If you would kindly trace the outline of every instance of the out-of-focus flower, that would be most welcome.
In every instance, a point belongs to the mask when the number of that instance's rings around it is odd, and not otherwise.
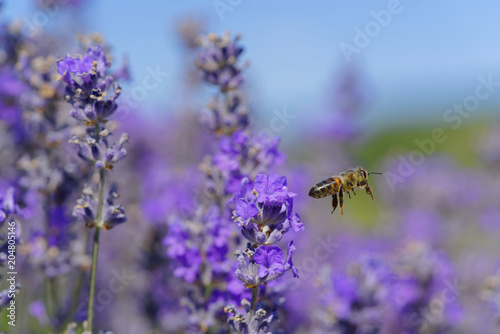
[[[479,144],[477,148],[481,157],[487,162],[493,165],[500,166],[500,122],[492,125],[490,130],[484,134],[480,140]]]
[[[369,334],[378,332],[382,329],[385,308],[390,294],[392,274],[391,270],[387,263],[382,257],[374,255],[364,255],[359,261],[352,265],[348,274],[335,271],[330,277],[325,279],[323,295],[315,316],[319,321],[321,329],[326,332],[342,334],[351,333]]]
[[[203,41],[204,50],[198,56],[195,62],[197,66],[202,72],[204,80],[213,84],[220,86],[222,91],[227,91],[237,88],[243,81],[243,77],[241,74],[242,69],[238,63],[238,58],[242,53],[244,49],[237,44],[240,37],[236,36],[232,40],[229,34],[225,34],[220,37],[214,34],[209,34],[206,40]]]
[[[15,201],[14,194],[15,196],[14,188],[10,187],[6,192],[4,197],[3,198],[0,194],[0,227],[1,227],[9,215],[19,214],[20,213],[20,209],[18,205]]]
[[[11,187],[7,189],[4,197],[0,196],[0,229],[5,225],[8,229],[8,234],[0,234],[0,267],[7,267],[7,262],[9,258],[9,255],[16,255],[15,250],[13,253],[12,248],[17,244],[19,244],[21,236],[21,228],[19,222],[12,220],[12,215],[19,215],[20,209],[17,203],[15,202],[14,189]],[[19,282],[15,282],[15,290],[13,292],[9,282],[9,287],[3,290],[0,290],[0,310],[9,303],[13,298],[12,292],[17,293],[19,288]],[[4,279],[1,274],[0,279]],[[7,221],[10,217],[11,221]],[[14,239],[14,242],[10,241]]]
[[[261,304],[257,305],[257,309],[253,315],[250,310],[250,304],[246,299],[241,302],[245,312],[239,312],[235,306],[229,305],[225,307],[225,311],[231,315],[227,321],[233,330],[239,333],[244,333],[267,334],[271,333],[271,325],[278,318],[278,314],[276,310],[270,312],[265,310],[265,305]]]
[[[432,250],[427,244],[420,242],[411,242],[400,252],[396,254],[393,264],[395,275],[392,289],[393,293],[392,297],[396,310],[394,329],[411,333],[416,333],[424,331],[428,333],[441,333],[453,330],[459,324],[461,317],[461,308],[458,297],[461,292],[461,286],[456,284],[456,277],[449,259],[442,253]],[[442,309],[434,310],[433,303],[443,303]],[[455,287],[452,291],[450,287]]]

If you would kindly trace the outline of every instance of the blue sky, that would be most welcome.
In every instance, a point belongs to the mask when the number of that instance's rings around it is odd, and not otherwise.
[[[233,9],[225,12],[222,21],[214,7],[215,1],[181,1],[93,0],[84,10],[84,32],[98,31],[105,35],[108,42],[112,44],[116,55],[128,55],[134,78],[144,78],[147,67],[158,66],[170,74],[159,88],[149,94],[146,103],[151,106],[163,106],[176,97],[175,91],[183,61],[174,32],[175,23],[183,16],[194,14],[204,18],[209,31],[220,33],[226,31],[242,34],[246,49],[245,58],[252,62],[247,74],[261,113],[285,106],[305,119],[310,112],[319,113],[327,112],[328,86],[334,83],[337,75],[347,62],[340,48],[342,42],[354,45],[355,28],[365,29],[366,24],[375,20],[371,11],[387,10],[391,1],[284,1],[219,0]],[[445,110],[474,91],[478,76],[492,74],[500,79],[500,19],[500,2],[492,0],[475,2],[444,0],[437,2],[418,0],[401,0],[398,7],[401,12],[391,15],[391,22],[371,38],[370,43],[352,58],[360,69],[373,90],[374,102],[365,121],[392,122],[396,120],[411,121],[433,116],[439,119]],[[34,11],[31,0],[6,1],[3,15],[10,19],[15,17],[32,18]],[[500,91],[481,105],[489,108],[500,105]]]

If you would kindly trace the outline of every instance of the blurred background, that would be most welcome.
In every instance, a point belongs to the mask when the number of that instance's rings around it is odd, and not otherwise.
[[[147,66],[158,66],[170,74],[159,88],[149,93],[144,102],[148,107],[156,107],[165,113],[173,112],[173,107],[164,106],[165,97],[173,101],[178,84],[184,75],[185,57],[176,27],[183,18],[191,18],[200,23],[201,31],[220,33],[227,31],[242,35],[247,45],[246,58],[253,64],[247,75],[253,98],[259,105],[256,111],[261,117],[274,108],[287,105],[299,118],[293,128],[306,121],[313,124],[311,113],[317,117],[328,114],[330,89],[343,69],[349,65],[355,66],[366,81],[366,94],[373,100],[362,120],[369,128],[441,120],[443,112],[455,102],[460,102],[475,86],[479,75],[499,75],[498,58],[500,47],[495,34],[500,25],[496,15],[500,5],[494,1],[482,1],[478,3],[457,3],[450,0],[435,4],[423,1],[398,1],[397,11],[384,21],[382,13],[380,29],[370,27],[370,21],[376,21],[377,14],[388,10],[389,1],[349,4],[327,1],[314,1],[307,3],[289,3],[282,0],[264,4],[247,1],[237,1],[227,7],[216,1],[201,3],[187,2],[167,3],[156,1],[141,3],[126,0],[120,2],[108,1],[101,3],[90,1],[78,10],[78,22],[58,11],[48,14],[48,21],[35,9],[32,1],[4,1],[3,17],[9,20],[16,18],[47,30],[56,29],[61,22],[68,23],[67,28],[77,32],[100,32],[109,40],[117,57],[127,56],[133,77],[131,86],[147,74]],[[474,118],[478,119],[498,105],[500,97],[493,96],[482,104],[481,109]],[[362,38],[355,42],[358,29],[364,32],[367,26],[374,31],[365,44]],[[348,44],[359,51],[349,52],[350,48],[342,43]]]
[[[24,38],[35,39],[42,35],[51,40],[47,48],[57,59],[80,50],[76,35],[100,34],[111,51],[113,72],[128,69],[122,85],[122,109],[118,109],[118,123],[132,138],[126,167],[115,173],[130,220],[110,235],[100,263],[112,263],[113,268],[133,268],[138,278],[110,304],[115,311],[96,316],[100,327],[123,333],[217,332],[191,326],[201,320],[179,319],[178,299],[182,297],[167,289],[156,296],[151,286],[175,284],[172,265],[160,240],[169,233],[165,222],[172,212],[185,209],[182,203],[202,182],[198,166],[214,148],[209,132],[199,124],[200,113],[216,90],[203,81],[195,65],[201,35],[211,33],[241,35],[244,81],[240,90],[245,94],[254,133],[281,137],[280,148],[288,159],[270,170],[287,176],[289,189],[296,194],[294,207],[307,228],[303,235],[293,237],[299,250],[294,260],[301,273],[300,283],[291,283],[280,313],[280,326],[285,332],[368,333],[338,329],[339,319],[357,307],[338,284],[337,273],[353,276],[360,287],[373,290],[357,266],[375,253],[384,258],[403,281],[391,288],[399,297],[394,312],[383,312],[386,325],[379,333],[499,333],[500,269],[500,76],[499,3],[493,0],[476,2],[397,0],[356,3],[324,1],[294,2],[279,0],[268,2],[216,0],[203,2],[50,0],[42,1],[3,1],[1,15],[4,27],[17,24]],[[368,177],[375,190],[373,202],[361,188],[354,197],[345,199],[343,216],[338,210],[331,214],[331,198],[316,199],[306,196],[314,184],[357,165],[382,174]],[[20,291],[26,312],[19,311],[25,327],[12,333],[44,333],[52,321],[46,311],[41,312],[25,290]],[[36,272],[30,257],[34,247],[28,233],[24,237],[27,272]],[[16,174],[6,167],[2,169],[2,185],[16,184]],[[326,242],[333,244],[329,258],[317,258],[315,249]],[[448,288],[456,294],[449,302],[439,299]],[[403,326],[394,314],[403,314],[411,318]],[[5,158],[1,165],[15,167],[16,162]],[[102,274],[101,283],[105,285],[111,274]],[[130,240],[130,247],[123,249],[123,240]],[[357,315],[361,318],[373,321],[368,314]],[[132,319],[133,329],[122,319]],[[158,253],[163,262],[150,258]],[[134,191],[124,191],[134,183]],[[36,213],[26,224],[36,221]]]

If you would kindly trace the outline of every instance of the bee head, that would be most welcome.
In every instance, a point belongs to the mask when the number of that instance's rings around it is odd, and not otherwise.
[[[368,176],[368,172],[362,167],[358,167],[358,172],[363,178],[364,179],[366,180]]]
[[[362,167],[358,167],[358,173],[366,180],[368,176],[369,175],[373,174],[382,175],[382,173],[378,172],[367,172],[367,170],[366,169]]]

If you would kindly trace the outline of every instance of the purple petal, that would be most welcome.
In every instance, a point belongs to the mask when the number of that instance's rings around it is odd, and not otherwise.
[[[256,264],[266,264],[267,262],[267,247],[269,246],[262,245],[257,248],[254,254],[253,258]]]
[[[269,264],[280,263],[280,265],[283,261],[283,253],[280,247],[275,245],[271,245],[273,246],[268,246],[268,251],[267,249],[268,255],[268,260]]]
[[[296,247],[293,245],[293,241],[291,241],[288,245],[288,252],[287,261],[284,268],[287,270],[291,267],[294,277],[298,278],[299,277],[298,273],[298,269],[294,267],[292,260],[293,255],[296,251]]]
[[[258,274],[259,278],[262,278],[268,275],[269,273],[268,269],[265,266],[261,265],[260,265],[258,269]]]
[[[290,223],[292,227],[295,232],[303,231],[305,229],[304,225],[300,220],[300,216],[296,213],[294,214],[293,214],[290,220]]]
[[[242,223],[246,223],[252,218],[256,216],[259,212],[259,211],[255,203],[253,202],[248,203],[245,199],[240,199],[236,201],[235,208],[235,212],[236,216],[238,216],[242,222]]]

